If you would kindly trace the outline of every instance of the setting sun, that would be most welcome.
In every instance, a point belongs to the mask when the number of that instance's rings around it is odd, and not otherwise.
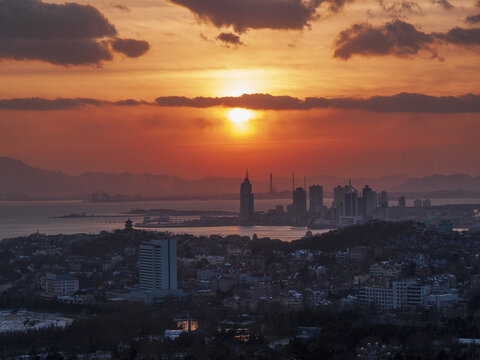
[[[234,124],[239,125],[247,123],[253,116],[252,112],[249,110],[241,108],[233,108],[235,109],[231,109],[228,113],[228,116],[229,120],[233,122]]]

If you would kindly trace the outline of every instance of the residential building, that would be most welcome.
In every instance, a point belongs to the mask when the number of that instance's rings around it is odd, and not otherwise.
[[[360,304],[367,306],[373,306],[383,310],[398,309],[406,309],[418,306],[425,306],[427,303],[427,297],[431,288],[426,285],[418,285],[413,281],[393,281],[391,288],[370,287],[366,287],[360,290],[358,298]]]
[[[45,291],[46,295],[51,296],[57,296],[70,295],[74,293],[79,290],[79,280],[72,275],[68,274],[59,274],[47,273],[45,279]]]
[[[170,239],[166,240],[152,240],[146,243],[141,244],[139,248],[139,263],[140,277],[139,288],[144,291],[159,294],[166,293],[177,290],[177,252],[175,239]]]

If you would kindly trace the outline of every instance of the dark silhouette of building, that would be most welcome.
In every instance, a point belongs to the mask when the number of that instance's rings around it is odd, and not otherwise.
[[[379,195],[379,207],[384,208],[388,208],[389,204],[389,197],[387,192],[386,191],[382,191]]]
[[[428,199],[426,199],[422,201],[422,207],[430,207],[431,205],[431,201]]]
[[[343,202],[344,212],[343,210],[344,215],[342,216],[351,217],[356,217],[358,214],[358,191],[351,185],[351,181],[349,179],[349,185],[345,188],[344,197],[343,195],[344,200]]]
[[[362,217],[365,219],[363,220],[367,220],[365,214],[365,205],[364,198],[361,196],[357,196],[357,216]]]
[[[306,219],[307,211],[307,207],[306,192],[303,188],[299,187],[294,191],[293,196],[293,202],[295,214],[297,221],[297,223],[304,221]]]
[[[398,206],[402,208],[405,208],[406,206],[406,197],[404,196],[400,196],[398,200]]]
[[[319,216],[323,207],[323,187],[319,185],[313,185],[309,187],[310,203],[310,213],[313,215]]]
[[[376,199],[375,192],[367,185],[366,184],[362,192],[363,198],[363,214],[365,218],[370,219],[372,216],[373,212],[376,207]]]
[[[344,187],[339,185],[334,188],[333,193],[334,191],[334,201],[333,206],[335,209],[335,215],[338,221],[340,217],[344,215],[344,205],[343,207],[344,201],[344,195],[346,187]]]
[[[252,222],[254,218],[254,195],[252,192],[252,186],[249,180],[248,175],[248,170],[247,170],[245,179],[241,185],[240,190],[240,211],[239,220],[244,223]]]

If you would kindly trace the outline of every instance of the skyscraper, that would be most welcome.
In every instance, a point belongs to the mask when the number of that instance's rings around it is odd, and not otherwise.
[[[240,188],[240,211],[239,220],[244,223],[252,222],[254,218],[254,195],[252,192],[252,186],[249,180],[248,175],[248,170],[246,176]]]
[[[375,199],[374,192],[367,184],[362,191],[363,199],[363,207],[364,205],[363,213],[366,218],[371,218],[373,212],[376,207],[376,203]]]
[[[176,239],[166,239],[164,240],[152,240],[148,242],[140,244],[139,249],[139,266],[140,274],[139,285],[140,289],[154,294],[163,293],[168,294],[168,292],[177,290],[177,262]]]
[[[346,188],[339,185],[334,188],[333,193],[334,191],[334,200],[333,207],[334,207],[336,211],[336,215],[337,219],[344,215],[343,209],[344,197],[345,189]]]
[[[388,194],[386,191],[382,191],[379,195],[379,207],[384,208],[388,208],[389,204],[389,199]]]
[[[319,185],[313,185],[309,187],[310,201],[310,212],[314,215],[320,215],[322,207],[323,207],[323,187]]]
[[[293,196],[293,202],[295,213],[297,220],[297,222],[300,222],[306,218],[307,210],[306,192],[303,188],[299,187],[294,191]]]
[[[404,196],[400,196],[398,199],[398,206],[402,208],[405,208],[406,206],[406,197]]]
[[[349,181],[349,185],[345,188],[343,199],[344,199],[343,204],[343,216],[350,217],[356,217],[358,213],[357,204],[358,193],[356,189],[352,186],[351,185],[351,181]]]

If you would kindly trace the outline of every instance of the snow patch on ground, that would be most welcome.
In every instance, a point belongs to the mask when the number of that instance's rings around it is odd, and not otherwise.
[[[73,322],[73,319],[61,314],[36,312],[21,310],[16,311],[12,310],[0,310],[0,333],[14,331],[26,331],[34,329],[40,329],[52,326],[62,328],[64,328]]]

